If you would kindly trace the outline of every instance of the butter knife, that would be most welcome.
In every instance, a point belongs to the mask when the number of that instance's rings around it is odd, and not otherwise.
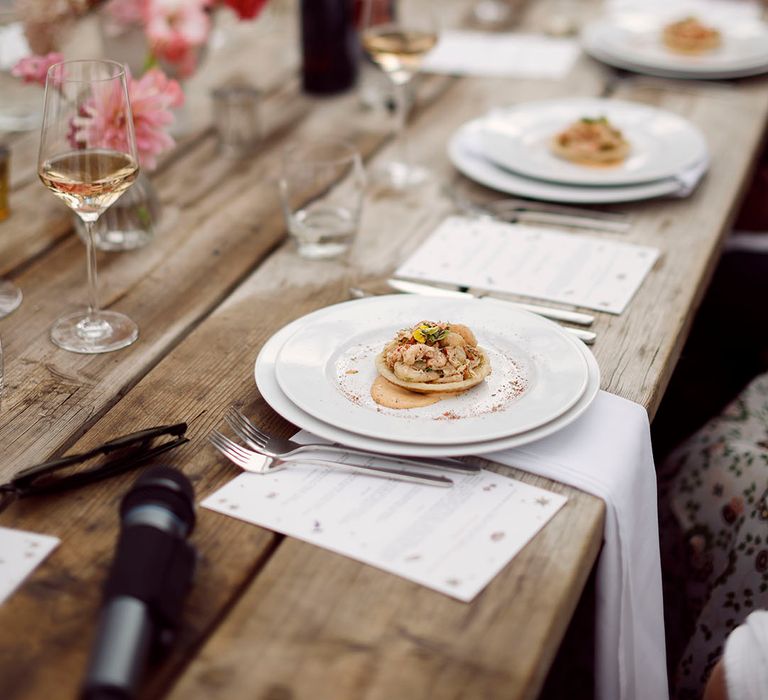
[[[489,294],[475,293],[449,289],[434,285],[391,278],[386,283],[393,289],[406,293],[457,298],[488,298],[497,301],[510,304],[514,307],[534,313],[547,318],[583,326],[589,326],[595,321],[592,315],[533,304],[515,302],[504,299],[500,299]]]

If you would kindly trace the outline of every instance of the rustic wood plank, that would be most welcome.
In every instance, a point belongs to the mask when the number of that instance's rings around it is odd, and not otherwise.
[[[487,80],[426,80],[422,92],[426,106],[410,125],[414,156],[434,170],[435,182],[402,198],[372,191],[356,245],[347,261],[313,263],[298,259],[287,244],[258,264],[282,238],[283,226],[273,187],[280,145],[290,139],[355,129],[353,137],[374,163],[390,155],[386,131],[357,111],[355,98],[309,103],[284,90],[273,137],[255,161],[236,164],[219,161],[211,131],[206,129],[157,176],[158,189],[172,214],[166,230],[150,248],[126,256],[105,256],[106,300],[139,319],[143,339],[134,348],[109,356],[88,359],[56,351],[47,342],[47,329],[66,298],[77,299],[83,291],[82,251],[72,239],[36,255],[30,249],[19,255],[26,300],[22,310],[0,323],[6,348],[9,391],[0,414],[0,440],[9,470],[65,448],[88,429],[78,448],[136,428],[187,417],[194,442],[174,457],[205,495],[236,473],[204,446],[203,438],[234,399],[270,427],[287,433],[291,428],[270,411],[251,384],[253,357],[274,329],[305,312],[345,298],[348,285],[387,274],[451,209],[438,184],[455,176],[443,152],[448,137],[459,124],[495,105],[565,94],[604,94],[613,73],[583,58],[569,83]],[[199,579],[190,601],[185,630],[173,657],[153,674],[143,695],[159,697],[225,617],[175,690],[174,697],[246,696],[283,697],[436,697],[534,697],[599,546],[603,507],[599,500],[541,479],[534,482],[569,494],[570,502],[473,605],[465,606],[365,566],[211,513],[203,513],[195,539],[204,556]],[[599,315],[596,353],[603,372],[603,387],[655,410],[762,136],[768,101],[768,83],[760,78],[732,88],[652,89],[637,83],[619,85],[614,94],[666,106],[690,117],[708,133],[716,164],[700,191],[691,200],[623,206],[636,223],[627,239],[660,246],[665,253],[624,316]],[[127,476],[64,498],[19,504],[0,515],[1,524],[60,534],[64,543],[0,612],[0,696],[11,698],[59,697],[74,694],[92,635],[98,592],[116,531],[116,501],[132,479]],[[40,225],[40,236],[56,228]]]

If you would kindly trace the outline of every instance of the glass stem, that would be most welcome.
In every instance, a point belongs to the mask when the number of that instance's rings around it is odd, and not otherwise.
[[[87,270],[88,278],[88,314],[89,320],[92,315],[99,311],[97,270],[96,261],[96,250],[94,242],[94,228],[95,222],[91,221],[84,221],[86,233]]]
[[[398,160],[407,167],[410,166],[410,155],[409,142],[406,127],[409,110],[409,99],[408,90],[409,80],[395,82],[395,89],[394,93],[395,103],[396,129],[395,135],[399,152],[399,156]]]

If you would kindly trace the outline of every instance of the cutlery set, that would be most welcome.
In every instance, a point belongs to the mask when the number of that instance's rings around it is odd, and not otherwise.
[[[570,206],[550,204],[515,198],[506,198],[482,203],[470,199],[453,188],[445,187],[444,191],[459,211],[470,216],[486,217],[509,223],[522,223],[556,225],[615,233],[624,233],[630,230],[631,225],[625,214],[602,211]]]
[[[472,473],[480,471],[480,467],[454,459],[440,458],[423,459],[414,457],[382,456],[377,453],[354,448],[322,443],[302,444],[265,433],[237,408],[231,407],[225,416],[226,422],[233,431],[248,447],[239,444],[215,429],[209,436],[209,442],[222,454],[239,467],[253,473],[266,474],[281,470],[290,462],[301,462],[399,480],[428,485],[450,487],[454,482],[449,478],[419,471],[419,469],[441,469],[449,472]]]
[[[584,326],[590,326],[594,321],[594,316],[579,312],[570,311],[542,305],[509,301],[489,294],[475,293],[412,281],[391,278],[387,280],[387,285],[394,290],[405,293],[437,297],[490,299],[500,303],[509,304],[511,307],[527,311],[552,320]],[[593,345],[597,337],[595,332],[569,326],[562,326],[566,331],[588,345]],[[354,298],[363,298],[375,295],[373,293],[357,287],[349,287],[349,293]]]

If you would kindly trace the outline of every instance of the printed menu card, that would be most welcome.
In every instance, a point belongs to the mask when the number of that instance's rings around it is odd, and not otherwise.
[[[474,474],[450,473],[455,486],[447,488],[415,484],[292,462],[286,469],[272,474],[242,474],[203,501],[204,507],[274,530],[369,564],[466,602],[471,601],[567,501],[565,497],[486,470]]]
[[[425,58],[420,69],[426,72],[462,75],[559,79],[568,74],[580,53],[579,43],[572,39],[555,38],[532,34],[508,33],[496,33],[481,31],[450,30],[443,32],[437,45]]]
[[[58,538],[4,527],[0,527],[0,605],[4,602],[24,580],[59,544]]]
[[[444,221],[396,271],[395,275],[423,281],[464,286],[484,291],[515,294],[618,314],[622,313],[658,257],[659,250],[652,247],[530,226],[462,217],[451,217]]]

